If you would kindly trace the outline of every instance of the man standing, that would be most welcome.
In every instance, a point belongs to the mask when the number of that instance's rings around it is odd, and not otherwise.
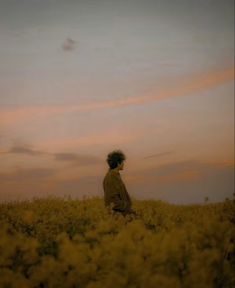
[[[124,160],[126,160],[125,154],[120,150],[114,150],[108,154],[106,161],[109,165],[109,169],[105,176],[103,180],[104,200],[106,207],[111,206],[113,211],[119,212],[123,215],[132,214],[137,214],[131,208],[132,202],[125,185],[121,178],[119,170],[123,170],[124,164]]]

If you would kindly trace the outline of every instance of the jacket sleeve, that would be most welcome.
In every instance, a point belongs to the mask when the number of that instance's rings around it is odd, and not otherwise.
[[[114,175],[110,180],[109,184],[110,198],[110,202],[114,203],[114,205],[112,209],[116,210],[125,211],[127,208],[128,204],[125,200],[123,196],[123,187],[121,181],[118,176]]]

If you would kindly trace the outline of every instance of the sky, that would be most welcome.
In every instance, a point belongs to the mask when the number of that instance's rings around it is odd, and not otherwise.
[[[25,200],[53,195],[63,197],[80,198],[94,196],[103,197],[102,181],[108,170],[106,159],[109,152],[119,149],[126,154],[124,169],[120,173],[131,198],[161,200],[176,204],[204,203],[206,197],[212,202],[219,202],[232,197],[234,192],[234,0],[228,0],[118,0],[0,0],[0,201]]]

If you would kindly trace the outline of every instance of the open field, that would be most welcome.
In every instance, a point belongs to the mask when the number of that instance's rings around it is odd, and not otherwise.
[[[104,208],[103,199],[96,197],[80,200],[62,199],[50,197],[46,199],[34,199],[34,201],[16,202],[0,204],[0,287],[13,287],[17,288],[32,287],[73,287],[102,288],[107,287],[118,288],[124,287],[133,288],[141,287],[145,288],[184,287],[190,288],[227,287],[235,287],[235,279],[233,271],[235,271],[235,200],[227,200],[222,203],[184,206],[173,205],[160,201],[143,201],[133,200],[133,208],[140,216],[135,219],[128,216],[114,215]]]

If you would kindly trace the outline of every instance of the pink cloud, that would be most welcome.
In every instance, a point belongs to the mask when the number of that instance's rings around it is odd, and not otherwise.
[[[204,74],[185,77],[179,80],[179,84],[173,87],[166,87],[165,89],[153,91],[150,95],[145,95],[141,97],[133,97],[121,99],[96,102],[92,101],[80,105],[46,106],[38,107],[40,106],[33,106],[14,108],[0,108],[0,122],[2,126],[15,125],[21,122],[27,122],[33,119],[43,119],[66,113],[77,112],[81,113],[94,110],[116,108],[135,105],[141,105],[164,99],[189,95],[198,92],[213,88],[217,86],[228,82],[234,80],[234,67],[217,71],[210,71]]]

